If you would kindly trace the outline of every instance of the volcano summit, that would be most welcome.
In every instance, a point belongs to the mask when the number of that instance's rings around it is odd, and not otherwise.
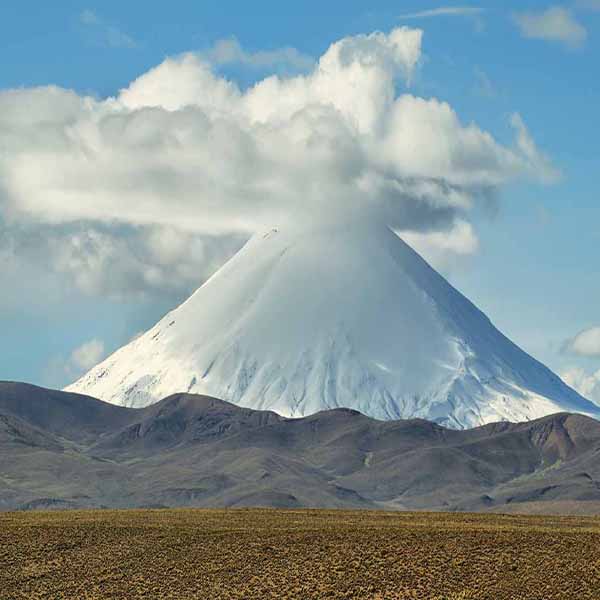
[[[285,228],[259,233],[186,301],[159,321],[154,327],[107,358],[67,389],[129,407],[143,407],[177,391],[213,395],[247,408],[271,410],[292,418],[331,408],[348,407],[379,419],[422,417],[455,428],[466,428],[500,420],[523,421],[562,411],[579,412],[600,418],[600,408],[580,396],[547,368],[520,349],[495,328],[489,319],[385,225],[347,223],[319,229]]]

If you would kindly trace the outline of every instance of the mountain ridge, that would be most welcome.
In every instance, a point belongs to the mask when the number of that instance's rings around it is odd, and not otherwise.
[[[499,511],[522,506],[526,512],[534,502],[574,506],[573,511],[600,501],[600,422],[581,415],[561,413],[526,423],[494,423],[468,430],[449,429],[424,420],[377,421],[353,410],[336,409],[293,420],[270,412],[245,409],[218,399],[178,393],[146,408],[126,409],[93,399],[23,384],[0,382],[0,505],[1,509],[170,506],[227,507],[243,506],[316,507]],[[56,427],[57,418],[66,408],[78,426]],[[47,411],[33,415],[32,407],[47,403]]]

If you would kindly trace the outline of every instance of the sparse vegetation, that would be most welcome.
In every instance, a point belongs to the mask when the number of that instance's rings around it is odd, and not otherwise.
[[[556,599],[583,600],[600,598],[600,519],[577,517],[534,517],[462,514],[394,513],[364,511],[252,510],[178,510],[94,511],[6,513],[0,515],[0,595],[1,599],[93,599],[116,598],[199,599],[294,599],[451,600]]]

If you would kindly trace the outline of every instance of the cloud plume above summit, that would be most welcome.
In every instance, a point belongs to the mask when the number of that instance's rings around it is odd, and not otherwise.
[[[138,241],[145,249],[161,228],[206,240],[235,239],[235,243],[217,242],[229,251],[242,238],[262,227],[288,221],[340,219],[356,216],[380,219],[418,239],[429,234],[428,244],[465,249],[465,243],[448,243],[442,236],[465,232],[469,238],[468,247],[477,247],[469,221],[470,211],[508,183],[519,180],[553,181],[559,174],[537,146],[519,115],[513,115],[514,142],[504,145],[473,123],[464,124],[446,101],[414,95],[409,87],[421,60],[422,30],[403,27],[388,32],[347,37],[333,43],[306,74],[269,76],[244,89],[219,74],[206,55],[190,53],[168,58],[112,97],[99,99],[54,86],[0,91],[0,219],[18,249],[17,232],[45,227],[52,241],[50,255],[64,256],[75,235],[116,241],[125,252],[140,255]],[[135,229],[135,241],[124,245],[112,230]],[[249,56],[236,44],[236,56]],[[215,261],[214,252],[199,252]],[[74,266],[86,260],[66,261]]]

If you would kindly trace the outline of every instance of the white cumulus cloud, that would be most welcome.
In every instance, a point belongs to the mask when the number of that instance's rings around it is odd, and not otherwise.
[[[479,240],[471,224],[458,219],[447,231],[424,233],[415,231],[399,232],[400,236],[435,268],[439,270],[444,271],[450,267],[456,256],[467,256],[475,253],[479,247]]]
[[[586,398],[594,402],[600,406],[600,369],[594,372],[590,373],[579,367],[573,367],[563,370],[560,374],[561,378],[570,386]]]
[[[600,405],[600,368],[591,372],[581,367],[570,367],[563,370],[560,374],[565,381],[582,395],[586,397]],[[580,357],[591,359],[600,357],[600,326],[593,326],[579,332],[579,333],[565,342],[563,346],[563,352]]]
[[[574,337],[566,342],[564,348],[566,351],[580,356],[589,357],[600,357],[600,326],[594,326],[580,332]]]
[[[24,261],[48,260],[56,272],[67,274],[83,291],[116,293],[188,286],[193,278],[199,284],[256,229],[287,221],[357,218],[381,219],[425,247],[462,255],[477,249],[476,234],[469,222],[469,212],[479,203],[484,203],[506,184],[521,179],[552,182],[557,172],[535,143],[520,116],[513,117],[514,141],[504,144],[473,123],[464,123],[446,101],[410,94],[410,82],[421,61],[422,30],[402,27],[390,31],[347,37],[333,43],[308,72],[294,75],[271,74],[245,89],[215,72],[210,60],[196,52],[168,58],[132,82],[114,97],[99,100],[55,86],[0,91],[0,250]],[[247,52],[237,45],[221,48],[218,60],[254,61],[273,68],[279,57]]]
[[[96,365],[105,355],[104,343],[100,340],[96,339],[92,339],[84,343],[72,352],[69,359],[69,363],[75,367],[76,369],[85,371]]]

